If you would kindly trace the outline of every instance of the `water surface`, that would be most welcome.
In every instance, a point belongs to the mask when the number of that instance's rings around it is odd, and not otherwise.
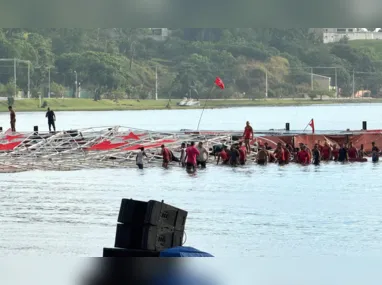
[[[103,247],[113,247],[120,200],[124,198],[164,200],[189,212],[186,229],[187,244],[208,251],[217,256],[295,257],[314,256],[380,256],[382,252],[381,234],[382,218],[380,207],[382,201],[381,164],[367,163],[342,165],[335,163],[304,167],[295,165],[284,166],[270,165],[263,167],[251,165],[242,168],[216,167],[209,166],[205,171],[199,171],[196,176],[190,176],[178,168],[167,170],[157,168],[140,171],[136,169],[88,170],[65,172],[42,172],[38,171],[0,175],[0,255],[48,255],[101,256]],[[335,106],[248,108],[206,110],[203,124],[203,129],[241,129],[246,120],[251,120],[257,129],[282,128],[287,121],[297,129],[303,129],[313,116],[319,129],[330,129],[360,128],[362,120],[367,120],[370,128],[382,128],[380,105],[347,106]],[[199,110],[175,111],[98,112],[57,112],[57,123],[63,128],[106,125],[121,125],[149,129],[172,129],[191,128],[198,121]],[[43,126],[45,120],[40,113],[19,113],[17,119],[21,129],[29,130],[36,124]],[[1,114],[0,122],[8,121],[7,114]]]

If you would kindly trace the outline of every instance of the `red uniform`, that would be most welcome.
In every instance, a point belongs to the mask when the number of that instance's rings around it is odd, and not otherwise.
[[[333,149],[332,152],[332,156],[334,160],[338,160],[339,154],[339,149]]]
[[[242,162],[246,161],[246,148],[244,147],[242,147],[238,149],[239,151],[239,160]]]
[[[220,153],[220,156],[224,163],[225,162],[229,160],[229,157],[226,151],[224,150],[223,149]]]
[[[298,159],[299,163],[304,164],[308,164],[310,162],[309,153],[307,151],[303,150],[302,150],[298,152]]]
[[[348,149],[348,155],[349,159],[356,159],[357,157],[357,149],[354,147],[352,147]]]
[[[170,151],[166,148],[163,148],[163,149],[162,153],[164,162],[169,162],[170,160],[171,155]]]
[[[253,132],[253,128],[251,126],[247,126],[246,128],[245,126],[244,134],[244,138],[247,140],[251,139]]]
[[[275,154],[275,156],[279,162],[283,162],[281,163],[285,162],[285,152],[283,148],[277,149],[277,152]]]
[[[288,149],[286,148],[284,148],[285,160],[286,163],[288,163],[290,159],[290,153]]]
[[[329,146],[324,146],[322,149],[321,153],[322,155],[322,159],[325,160],[330,160],[330,150],[331,150]]]

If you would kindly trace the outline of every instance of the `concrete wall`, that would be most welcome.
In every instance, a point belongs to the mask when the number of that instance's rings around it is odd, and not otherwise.
[[[346,36],[349,40],[378,40],[376,39],[382,40],[382,33],[380,32],[366,32],[342,33],[324,32],[323,35],[323,42],[326,43],[331,43],[340,41],[340,40]]]

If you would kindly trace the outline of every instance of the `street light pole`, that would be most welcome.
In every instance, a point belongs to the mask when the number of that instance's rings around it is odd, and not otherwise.
[[[14,59],[14,79],[15,95],[15,99],[17,96],[17,72],[16,70],[17,66],[17,62],[15,57]]]
[[[311,89],[313,92],[314,88],[314,81],[313,72],[313,68],[311,68]]]
[[[267,100],[268,96],[268,72],[266,69],[265,73],[265,77],[266,75],[265,80],[265,90],[266,88],[265,93],[265,97]]]
[[[27,92],[28,92],[27,96],[29,99],[31,95],[30,92],[30,61],[28,61],[28,88],[27,86],[28,90]]]
[[[158,74],[157,65],[156,68],[156,76],[155,91],[155,100],[158,100]]]
[[[48,81],[49,79],[48,86],[48,93],[49,91],[48,95],[49,100],[51,97],[51,75],[50,73],[51,69],[49,66],[48,71]]]
[[[352,77],[353,81],[352,79],[353,83],[352,81],[353,88],[353,92],[352,97],[354,100],[355,96],[355,72],[353,68],[353,79]]]
[[[74,71],[75,75],[75,79],[76,77],[75,82],[75,98],[79,97],[78,96],[78,80],[77,73],[78,72]]]

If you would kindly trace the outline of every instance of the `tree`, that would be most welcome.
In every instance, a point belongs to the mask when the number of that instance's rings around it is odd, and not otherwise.
[[[57,98],[64,98],[64,95],[67,89],[63,86],[54,82],[51,85],[51,92],[54,93],[56,99]]]

